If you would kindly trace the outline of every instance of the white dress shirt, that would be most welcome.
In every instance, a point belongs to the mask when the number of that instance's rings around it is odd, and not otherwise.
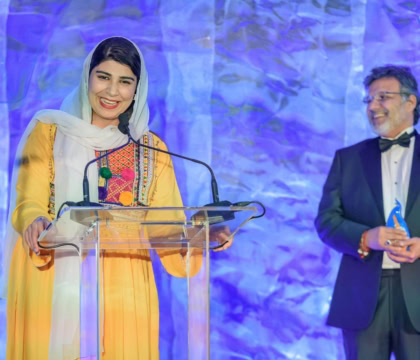
[[[385,220],[387,220],[391,211],[396,206],[395,199],[396,199],[400,202],[402,207],[401,214],[404,217],[408,194],[412,163],[415,140],[415,136],[411,137],[409,147],[403,147],[399,145],[393,145],[389,150],[382,152],[381,157],[382,185],[384,213]],[[391,269],[400,268],[400,264],[391,260],[386,251],[384,253],[382,268],[387,269]],[[396,139],[406,131],[409,135],[414,131],[414,127],[411,126],[403,131],[394,138],[389,140]]]

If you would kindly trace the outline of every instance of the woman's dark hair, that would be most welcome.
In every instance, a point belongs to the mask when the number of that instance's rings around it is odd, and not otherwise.
[[[377,67],[372,69],[370,74],[364,79],[364,85],[366,89],[376,80],[383,78],[394,78],[398,80],[400,84],[400,89],[401,93],[405,93],[406,100],[410,95],[414,95],[417,100],[417,105],[414,111],[413,115],[414,121],[414,125],[418,123],[420,112],[420,97],[418,93],[418,84],[409,67],[393,65],[384,65],[386,66]]]
[[[137,78],[137,83],[140,78],[140,73],[141,63],[140,56],[135,46],[128,40],[124,38],[120,37],[113,37],[104,40],[97,46],[92,56],[90,65],[89,74],[90,76],[91,70],[101,63],[108,60],[113,60],[117,62],[130,67],[133,73]]]

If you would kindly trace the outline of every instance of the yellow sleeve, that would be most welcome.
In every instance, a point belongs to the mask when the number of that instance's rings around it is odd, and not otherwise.
[[[183,205],[176,179],[173,165],[170,155],[155,151],[155,184],[151,190],[150,207],[182,207]],[[157,252],[165,269],[172,275],[178,277],[187,277],[185,256],[182,251],[174,249],[168,250],[159,249]],[[193,276],[200,270],[202,262],[202,250],[194,250],[190,258],[190,275]],[[154,139],[155,147],[167,151],[167,148],[164,142],[154,135]],[[185,217],[183,213],[179,212],[178,214],[174,214],[174,219],[179,218],[178,220],[184,221]]]
[[[45,217],[51,221],[52,219],[49,213],[50,189],[50,184],[53,180],[54,176],[53,153],[53,134],[55,134],[55,125],[46,124],[38,122],[28,138],[20,159],[18,159],[19,166],[18,175],[16,186],[16,207],[12,215],[12,224],[16,231],[22,235],[27,227],[37,218],[41,216]],[[41,251],[41,256],[36,256],[23,240],[25,251],[29,255],[35,266],[42,266],[47,264],[51,259],[50,252]]]
[[[183,205],[176,179],[173,164],[170,155],[160,152],[155,151],[155,177],[154,186],[151,188],[150,207],[182,207]],[[159,138],[153,134],[155,147],[165,151],[168,151],[166,144]]]

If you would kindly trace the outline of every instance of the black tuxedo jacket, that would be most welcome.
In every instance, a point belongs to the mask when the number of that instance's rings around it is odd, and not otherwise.
[[[361,259],[357,252],[362,233],[366,230],[385,225],[382,191],[381,164],[381,154],[378,144],[379,138],[367,140],[336,152],[330,172],[324,186],[315,225],[321,240],[343,254],[335,286],[327,324],[341,328],[358,330],[368,327],[373,318],[378,300],[383,255],[383,251],[372,251],[365,259]],[[409,189],[405,213],[405,218],[412,237],[420,237],[420,136],[416,134],[415,144]],[[410,319],[416,330],[420,332],[420,259],[411,264],[401,264],[401,275],[404,298]]]

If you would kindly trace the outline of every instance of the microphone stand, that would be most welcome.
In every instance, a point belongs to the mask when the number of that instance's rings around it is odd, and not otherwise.
[[[132,138],[129,128],[129,117],[127,113],[124,113],[119,116],[119,123],[118,128],[123,134],[127,135],[129,139],[139,146],[160,152],[173,156],[194,162],[200,164],[204,166],[209,170],[211,177],[211,184],[212,196],[213,202],[204,206],[208,207],[231,206],[234,205],[229,201],[226,200],[222,201],[219,200],[218,185],[213,171],[209,165],[202,161],[164,150],[140,143],[140,141],[137,141]],[[207,217],[210,218],[217,219],[215,223],[234,219],[234,215],[233,212],[227,211],[207,211]],[[197,214],[193,215],[193,217],[206,217],[204,213],[198,212]]]

